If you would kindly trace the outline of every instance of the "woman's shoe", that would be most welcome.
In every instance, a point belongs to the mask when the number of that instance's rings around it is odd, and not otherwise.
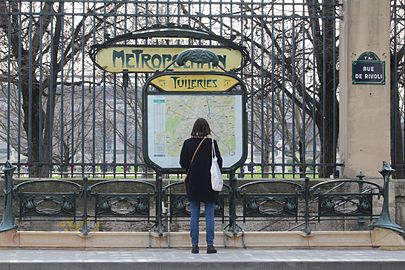
[[[217,251],[213,245],[208,245],[207,248],[207,254],[210,254],[217,253]]]
[[[195,254],[199,253],[199,247],[197,245],[193,245],[192,248],[192,249],[191,253]]]

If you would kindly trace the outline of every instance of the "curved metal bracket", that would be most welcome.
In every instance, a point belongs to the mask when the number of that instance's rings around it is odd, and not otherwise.
[[[218,67],[225,72],[227,72],[224,68],[219,65],[219,59],[217,55],[213,52],[207,49],[199,48],[190,48],[192,49],[187,49],[181,52],[173,62],[165,68],[162,72],[166,71],[175,63],[180,66],[186,65],[184,64],[188,61],[189,61],[193,63],[205,64],[212,63],[213,66]]]
[[[176,59],[176,63],[180,66],[182,66],[188,61],[190,61],[194,63],[212,63],[214,67],[215,66],[218,66],[219,60],[218,56],[214,53],[206,49],[192,48],[193,49],[189,49],[185,50],[178,55]]]
[[[102,44],[96,44],[90,47],[94,48],[103,47],[109,46],[118,42],[133,39],[150,38],[154,38],[158,37],[163,38],[184,38],[203,39],[216,41],[225,46],[233,49],[242,50],[243,48],[232,40],[216,34],[210,31],[205,31],[201,29],[197,29],[193,28],[189,25],[179,25],[171,24],[163,25],[157,24],[147,28],[142,29],[132,32],[120,35],[113,38],[107,38],[106,42]]]

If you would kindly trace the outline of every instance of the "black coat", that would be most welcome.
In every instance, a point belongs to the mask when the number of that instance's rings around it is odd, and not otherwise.
[[[196,138],[192,137],[184,141],[180,156],[180,166],[188,171],[188,176],[186,182],[187,196],[189,200],[193,201],[216,202],[218,199],[218,192],[211,189],[211,177],[210,170],[212,159],[212,138],[207,138],[205,139],[196,153],[190,168],[190,163],[194,152],[203,138]],[[219,166],[222,168],[222,160],[217,143],[214,139],[214,145]]]

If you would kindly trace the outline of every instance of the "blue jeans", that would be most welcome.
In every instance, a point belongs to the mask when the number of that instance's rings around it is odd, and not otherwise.
[[[190,201],[190,210],[191,214],[190,221],[190,233],[192,245],[198,245],[199,241],[199,226],[200,206],[200,202]],[[215,205],[217,205],[213,202],[205,202],[205,210],[206,232],[206,241],[207,245],[214,245],[214,225],[215,219],[214,221]]]

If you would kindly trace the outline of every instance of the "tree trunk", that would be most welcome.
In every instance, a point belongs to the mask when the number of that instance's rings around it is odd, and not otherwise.
[[[31,96],[30,93],[28,72],[22,72],[22,76],[21,79],[23,83],[21,89],[23,100],[23,110],[24,114],[23,127],[27,135],[27,139],[29,172],[29,177],[37,178],[40,177],[45,177],[47,176],[42,174],[41,169],[43,164],[42,155],[43,147],[42,149],[43,127],[43,123],[40,118],[41,113],[43,118],[45,114],[42,110],[42,107],[40,103],[40,95],[38,86],[38,82],[36,80],[31,86]]]
[[[270,172],[270,166],[266,164],[270,164],[270,149],[269,151],[270,144],[266,144],[263,150],[263,163],[267,165],[262,165],[262,178],[271,178],[272,176],[272,174]],[[253,168],[252,169],[253,171]]]
[[[331,175],[335,173],[336,168],[334,165],[336,162],[336,149],[339,131],[339,106],[338,102],[334,93],[334,87],[332,82],[328,80],[325,91],[326,93],[324,97],[319,100],[323,101],[320,105],[321,108],[318,108],[316,116],[316,124],[319,130],[320,148],[320,161],[321,165],[319,171],[319,178],[327,178]],[[331,74],[327,74],[328,78]]]
[[[325,178],[333,174],[335,170],[337,137],[339,132],[339,104],[336,98],[335,90],[339,81],[338,75],[336,75],[336,64],[334,60],[334,56],[336,48],[335,25],[335,21],[333,17],[335,13],[335,9],[333,1],[326,1],[321,4],[317,1],[307,0],[308,10],[311,16],[322,15],[322,19],[311,18],[314,43],[314,51],[316,59],[316,63],[317,75],[321,83],[318,89],[319,103],[312,105],[316,107],[316,112],[315,121],[319,131],[320,149],[320,161],[321,165],[319,171],[319,177]]]

